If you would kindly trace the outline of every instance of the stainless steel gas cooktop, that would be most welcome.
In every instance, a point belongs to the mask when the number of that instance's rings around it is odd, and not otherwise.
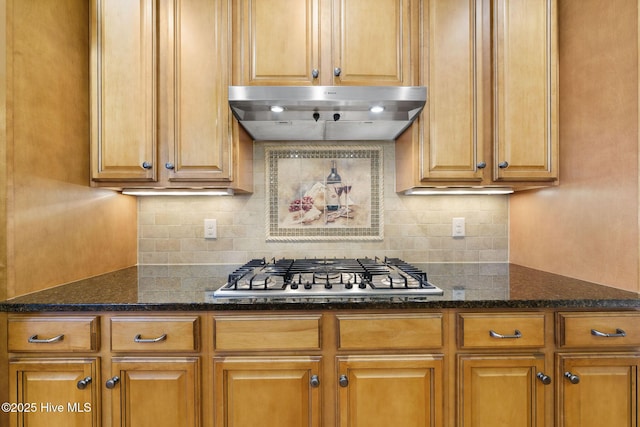
[[[413,296],[442,295],[443,291],[429,282],[426,273],[411,265],[397,258],[319,259],[283,259],[267,261],[263,258],[252,260],[230,274],[227,283],[213,293],[214,299],[277,298],[289,297],[294,298],[326,297],[337,298],[349,298],[383,296]]]

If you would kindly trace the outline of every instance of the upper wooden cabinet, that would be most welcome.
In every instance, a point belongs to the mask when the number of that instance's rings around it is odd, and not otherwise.
[[[227,103],[228,67],[218,59],[225,53],[226,19],[228,13],[223,2],[212,2],[203,0],[163,2],[144,0],[134,2],[123,0],[108,1],[93,0],[91,11],[91,142],[92,182],[98,186],[121,187],[156,187],[177,186],[230,187],[246,191],[250,186],[240,170],[251,155],[232,131]]]
[[[428,101],[417,123],[399,139],[397,153],[398,163],[406,166],[397,168],[400,173],[401,180],[398,184],[408,188],[414,186],[415,176],[419,176],[419,180],[444,180],[481,181],[483,177],[483,169],[477,166],[483,160],[483,89],[482,2],[478,0],[426,0],[423,11],[423,39],[428,41],[424,46],[422,84],[428,86]],[[414,171],[405,165],[420,168]]]
[[[158,12],[155,1],[149,0],[137,2],[93,0],[91,12],[91,95],[92,179],[96,181],[117,180],[156,181],[158,177],[156,163],[158,139],[157,128],[157,63],[158,37],[155,22]]]
[[[507,0],[424,0],[422,39],[427,40],[422,49],[421,84],[429,87],[428,102],[418,121],[398,139],[396,146],[397,192],[417,187],[456,185],[504,185],[528,187],[536,185],[547,185],[558,178],[557,37],[556,0],[511,1]]]
[[[534,180],[547,181],[557,179],[558,172],[557,31],[556,0],[531,0],[527,1],[493,0],[493,29],[494,129],[494,146],[493,179],[497,181],[523,181]]]
[[[369,0],[233,0],[233,85],[412,85],[417,83],[419,41],[418,36],[419,11],[418,0],[377,0],[374,7]]]

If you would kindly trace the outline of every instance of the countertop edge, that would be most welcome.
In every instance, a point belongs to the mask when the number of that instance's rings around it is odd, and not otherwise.
[[[82,304],[36,304],[0,303],[0,312],[17,313],[50,312],[148,312],[177,311],[279,311],[311,310],[320,311],[355,310],[411,309],[422,310],[455,309],[605,309],[640,309],[640,299],[580,299],[578,300],[515,300],[505,301],[493,300],[453,301],[365,301],[333,302],[282,302],[246,303],[136,303],[120,304],[116,303]]]

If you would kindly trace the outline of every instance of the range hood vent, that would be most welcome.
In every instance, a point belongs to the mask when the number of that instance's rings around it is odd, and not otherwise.
[[[234,115],[255,141],[263,141],[386,140],[395,140],[417,117],[424,107],[427,97],[427,88],[420,86],[286,86],[229,86],[229,104]]]

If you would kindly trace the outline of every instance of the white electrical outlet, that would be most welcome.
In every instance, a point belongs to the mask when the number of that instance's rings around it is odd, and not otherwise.
[[[463,217],[457,217],[452,219],[452,236],[455,237],[464,237],[465,235],[465,218]]]
[[[452,298],[454,300],[464,300],[465,298],[465,289],[463,288],[455,288],[453,289]]]
[[[205,219],[204,222],[204,238],[207,239],[216,239],[217,237],[217,220],[215,219]]]

